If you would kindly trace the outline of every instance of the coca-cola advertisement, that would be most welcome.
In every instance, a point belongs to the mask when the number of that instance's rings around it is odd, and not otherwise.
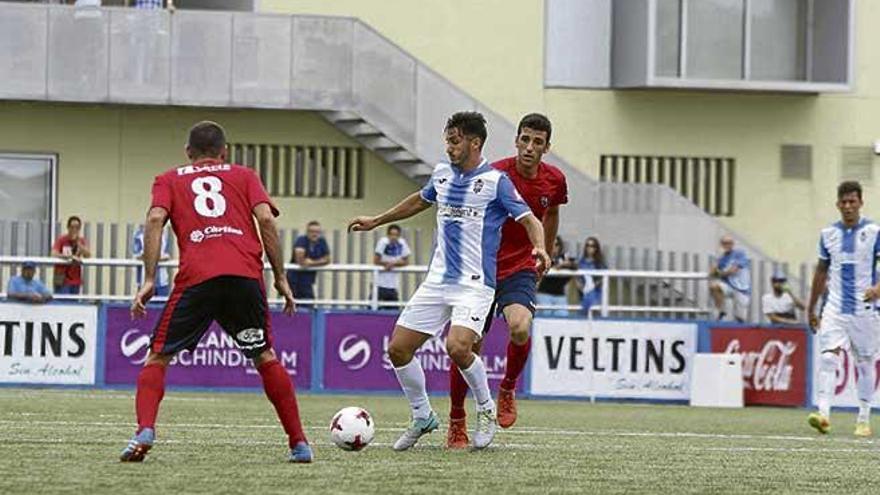
[[[806,385],[807,373],[807,330],[800,328],[764,328],[760,327],[742,328],[720,328],[711,328],[711,350],[715,353],[737,353],[743,356],[743,382],[745,404],[750,405],[805,406],[807,397]]]

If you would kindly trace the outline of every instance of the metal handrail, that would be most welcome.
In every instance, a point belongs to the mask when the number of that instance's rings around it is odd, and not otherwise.
[[[603,269],[581,270],[559,269],[553,268],[545,276],[551,277],[569,277],[580,276],[601,277],[603,287],[609,287],[610,278],[674,279],[679,280],[708,280],[709,274],[702,272],[689,272]],[[607,317],[611,311],[646,313],[675,313],[704,314],[709,311],[703,308],[673,307],[618,306],[610,305],[609,290],[602,290],[602,299],[598,309],[602,317]],[[318,305],[361,306],[373,309],[401,307],[406,302],[384,302],[378,300],[378,286],[373,283],[370,300],[319,299],[309,300],[297,300],[298,304]],[[370,272],[374,279],[386,268],[373,264],[331,264],[320,267],[305,268],[293,263],[284,263],[285,270],[305,270],[319,272]],[[133,259],[105,258],[88,258],[80,261],[83,266],[138,268],[144,266],[141,261]],[[27,261],[40,265],[69,265],[74,261],[52,257],[0,256],[0,264],[21,264]],[[59,295],[54,296],[55,300],[96,301],[130,301],[131,295]],[[401,273],[426,273],[429,267],[425,265],[410,265],[402,267],[395,267],[389,271]],[[536,309],[557,310],[580,310],[580,306],[539,305]],[[160,267],[175,268],[180,264],[176,259],[158,263]],[[274,298],[269,300],[269,304],[283,304],[283,299]],[[166,301],[167,297],[155,297],[152,301],[159,302]],[[269,271],[272,266],[268,263],[264,263],[264,270]],[[6,293],[0,293],[0,297],[5,297]]]

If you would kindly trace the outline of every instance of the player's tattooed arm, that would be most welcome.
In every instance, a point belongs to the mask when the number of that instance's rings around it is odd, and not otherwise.
[[[431,207],[432,203],[425,201],[422,197],[420,192],[415,192],[410,195],[393,207],[380,215],[374,216],[359,216],[350,220],[348,224],[348,231],[368,231],[385,224],[405,219],[413,216]]]
[[[279,295],[285,300],[283,312],[288,315],[292,314],[295,309],[292,291],[285,275],[280,241],[275,218],[268,203],[261,203],[254,207],[253,213],[257,220],[265,252],[273,271],[274,285]]]
[[[132,303],[131,310],[132,317],[137,318],[144,316],[146,312],[146,305],[153,296],[158,262],[161,252],[161,240],[163,228],[169,213],[162,207],[152,207],[149,211],[145,222],[143,260],[144,268],[144,280]]]
[[[807,317],[811,328],[814,333],[818,330],[819,324],[819,317],[816,312],[816,305],[821,295],[824,294],[826,288],[827,276],[829,264],[829,260],[820,259],[814,273],[807,310]]]

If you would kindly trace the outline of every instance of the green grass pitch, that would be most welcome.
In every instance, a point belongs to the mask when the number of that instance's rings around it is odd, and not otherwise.
[[[299,402],[317,460],[309,466],[285,463],[286,441],[269,402],[260,394],[167,392],[159,416],[158,441],[144,464],[120,464],[117,456],[133,432],[133,392],[2,388],[0,392],[0,494],[64,493],[177,493],[309,494],[314,493],[474,493],[506,495],[516,493],[880,493],[880,444],[852,437],[853,413],[835,413],[832,434],[821,438],[807,427],[805,410],[762,408],[738,410],[704,409],[675,406],[521,400],[520,417],[514,428],[500,431],[492,448],[479,452],[449,452],[443,448],[445,429],[426,437],[411,452],[395,453],[389,447],[407,421],[408,409],[403,397],[302,395]],[[335,411],[350,404],[367,408],[378,423],[374,444],[360,453],[344,452],[329,443],[327,424]],[[448,402],[435,397],[432,405],[445,418]]]

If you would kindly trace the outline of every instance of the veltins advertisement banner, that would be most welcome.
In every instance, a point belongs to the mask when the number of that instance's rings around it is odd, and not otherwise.
[[[625,321],[595,321],[539,318],[535,321],[532,340],[531,375],[531,393],[537,395],[584,397],[685,400],[690,397],[690,376],[697,347],[697,325],[688,323],[665,323]]]
[[[45,304],[41,305],[0,303],[0,383],[90,385],[95,383],[97,335],[97,306],[87,305]]]

